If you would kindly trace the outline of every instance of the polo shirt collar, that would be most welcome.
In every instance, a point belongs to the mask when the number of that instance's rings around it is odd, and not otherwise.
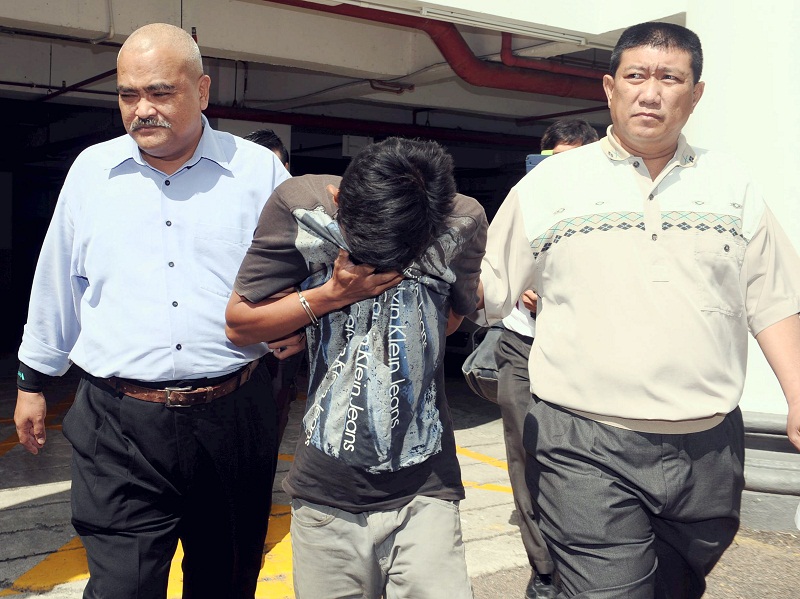
[[[625,161],[634,157],[622,147],[613,135],[613,125],[609,125],[607,129],[607,135],[600,142],[604,153],[611,161]],[[684,135],[680,134],[676,151],[670,163],[675,162],[680,166],[691,167],[696,163],[697,155],[693,148],[688,144]]]

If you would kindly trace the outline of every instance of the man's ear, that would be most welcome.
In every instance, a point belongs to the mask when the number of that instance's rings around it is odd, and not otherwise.
[[[693,96],[692,111],[699,102],[704,92],[705,82],[701,81],[694,85]]]
[[[204,74],[200,78],[198,82],[200,105],[201,103],[201,110],[204,110],[208,107],[210,94],[210,88],[211,80],[209,76]]]
[[[338,199],[339,189],[333,185],[331,184],[326,185],[326,189],[332,196],[334,204],[338,207]]]
[[[610,108],[611,99],[613,94],[614,84],[614,79],[611,75],[607,74],[603,76],[603,87],[607,97],[607,101]]]

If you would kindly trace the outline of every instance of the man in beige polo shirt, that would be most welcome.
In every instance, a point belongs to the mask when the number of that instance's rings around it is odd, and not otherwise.
[[[613,123],[601,141],[544,160],[513,188],[492,221],[481,275],[488,323],[507,316],[524,290],[532,287],[539,295],[536,336],[529,363],[533,403],[524,428],[528,485],[540,511],[540,525],[561,578],[561,597],[671,599],[702,596],[707,575],[737,533],[743,485],[744,433],[739,405],[746,368],[748,333],[754,335],[777,376],[789,403],[787,432],[793,445],[800,446],[800,258],[741,164],[728,156],[691,147],[680,132],[703,94],[701,44],[694,32],[673,24],[642,23],[624,31],[611,57],[610,74],[603,79]]]

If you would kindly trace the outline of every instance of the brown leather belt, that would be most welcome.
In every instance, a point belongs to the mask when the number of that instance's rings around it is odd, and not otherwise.
[[[96,380],[110,387],[116,392],[141,400],[156,403],[162,403],[169,407],[189,407],[195,405],[208,403],[220,397],[230,394],[248,381],[261,360],[257,359],[250,363],[227,379],[215,385],[197,388],[189,386],[183,387],[168,387],[160,389],[148,388],[137,384],[129,380],[116,377],[104,378],[97,378]]]

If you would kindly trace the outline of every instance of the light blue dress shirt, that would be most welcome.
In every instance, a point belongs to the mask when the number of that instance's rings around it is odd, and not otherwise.
[[[38,260],[19,357],[27,365],[48,375],[62,375],[73,363],[97,377],[115,376],[144,381],[157,381],[218,376],[229,373],[269,351],[265,343],[238,348],[226,338],[224,313],[238,269],[252,238],[261,210],[275,187],[290,175],[270,150],[227,133],[214,131],[203,116],[204,130],[195,154],[175,173],[168,176],[145,163],[134,140],[128,135],[89,147],[78,156],[67,175]]]

